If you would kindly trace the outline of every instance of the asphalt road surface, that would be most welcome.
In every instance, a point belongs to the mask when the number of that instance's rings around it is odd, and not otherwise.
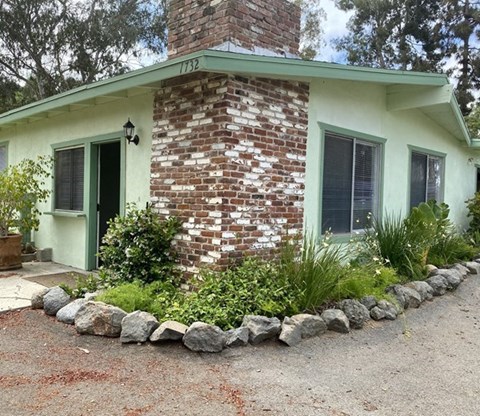
[[[334,416],[389,415],[417,415],[480,416],[480,277],[471,276],[454,292],[409,311],[395,322],[371,323],[365,328],[346,335],[331,333],[304,342],[297,347],[290,348],[275,342],[224,351],[220,354],[199,354],[190,352],[178,344],[161,345],[121,345],[119,340],[77,335],[73,327],[59,323],[38,311],[26,310],[0,315],[0,416],[49,415],[120,415],[124,416],[159,415],[196,415],[200,416],[233,415],[323,415]]]

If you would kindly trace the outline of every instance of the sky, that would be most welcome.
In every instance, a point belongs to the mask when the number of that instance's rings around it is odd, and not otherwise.
[[[326,11],[326,20],[324,23],[324,38],[326,45],[322,47],[320,52],[315,59],[330,62],[345,63],[345,56],[337,51],[332,47],[334,39],[342,36],[346,34],[347,30],[346,26],[349,19],[353,13],[351,12],[347,13],[336,8],[333,0],[319,0],[321,7]]]

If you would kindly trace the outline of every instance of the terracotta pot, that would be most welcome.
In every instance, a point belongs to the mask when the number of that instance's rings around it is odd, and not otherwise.
[[[22,234],[13,234],[5,237],[0,237],[0,271],[11,270],[22,268],[21,255]]]

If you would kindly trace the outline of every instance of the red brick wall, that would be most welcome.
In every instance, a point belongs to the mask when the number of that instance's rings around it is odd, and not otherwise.
[[[308,100],[308,85],[301,83],[211,74],[195,74],[188,77],[181,77],[168,81],[163,89],[158,92],[155,101],[151,189],[152,201],[160,215],[176,215],[183,221],[183,231],[176,241],[181,263],[187,272],[194,272],[203,264],[226,266],[232,259],[251,254],[270,255],[272,250],[286,233],[295,233],[302,229]]]
[[[172,58],[200,50],[208,49],[227,42],[253,51],[255,46],[269,50],[281,55],[289,54],[297,55],[299,47],[300,25],[300,8],[285,0],[171,0],[169,14],[168,57]]]

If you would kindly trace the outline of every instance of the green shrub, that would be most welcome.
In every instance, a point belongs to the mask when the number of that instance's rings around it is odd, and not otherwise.
[[[163,309],[160,308],[157,299],[162,297],[169,300],[164,303],[170,304],[177,295],[177,290],[172,284],[164,282],[156,282],[144,285],[141,281],[133,281],[135,282],[121,284],[108,290],[97,298],[98,301],[104,302],[118,307],[129,313],[139,309],[153,314],[158,318],[163,317]]]
[[[383,266],[377,263],[370,263],[368,264],[354,266],[347,269],[347,274],[344,278],[340,280],[332,296],[332,300],[353,299],[360,299],[366,296],[372,295],[379,299],[389,299],[389,295],[385,294],[385,289],[389,286],[400,282],[400,278],[392,268]]]
[[[272,317],[276,316],[281,317],[299,312],[296,302],[297,294],[287,281],[278,277],[276,268],[272,264],[253,258],[245,260],[239,267],[222,272],[204,271],[201,276],[203,281],[197,291],[182,298],[177,297],[171,305],[165,311],[163,318],[176,320],[188,325],[196,321],[201,321],[227,329],[240,325],[244,315],[253,314],[258,314]]]
[[[175,218],[169,218],[163,221],[148,207],[142,210],[136,209],[133,205],[129,205],[125,217],[118,216],[109,222],[109,227],[102,241],[99,255],[103,268],[115,279],[126,282],[130,282],[134,280],[140,280],[146,283],[158,280],[163,281],[173,281],[176,276],[174,268],[174,259],[171,242],[180,229],[180,221]]]
[[[471,259],[479,252],[460,235],[451,230],[437,239],[430,249],[429,253],[428,262],[429,263],[439,267],[455,263],[456,262]]]
[[[279,269],[281,278],[290,282],[290,284],[296,291],[298,295],[297,303],[300,309],[304,311],[313,311],[324,303],[329,300],[338,283],[345,274],[345,268],[341,266],[341,262],[344,258],[340,246],[331,244],[329,240],[331,236],[327,235],[322,242],[317,244],[312,236],[304,238],[303,245],[300,250],[300,255],[298,255],[299,245],[296,240],[286,242],[283,246],[280,255],[280,262]]]
[[[470,227],[469,231],[471,233],[480,231],[480,192],[476,192],[472,198],[464,202],[467,204],[468,213],[468,217],[471,217]]]

